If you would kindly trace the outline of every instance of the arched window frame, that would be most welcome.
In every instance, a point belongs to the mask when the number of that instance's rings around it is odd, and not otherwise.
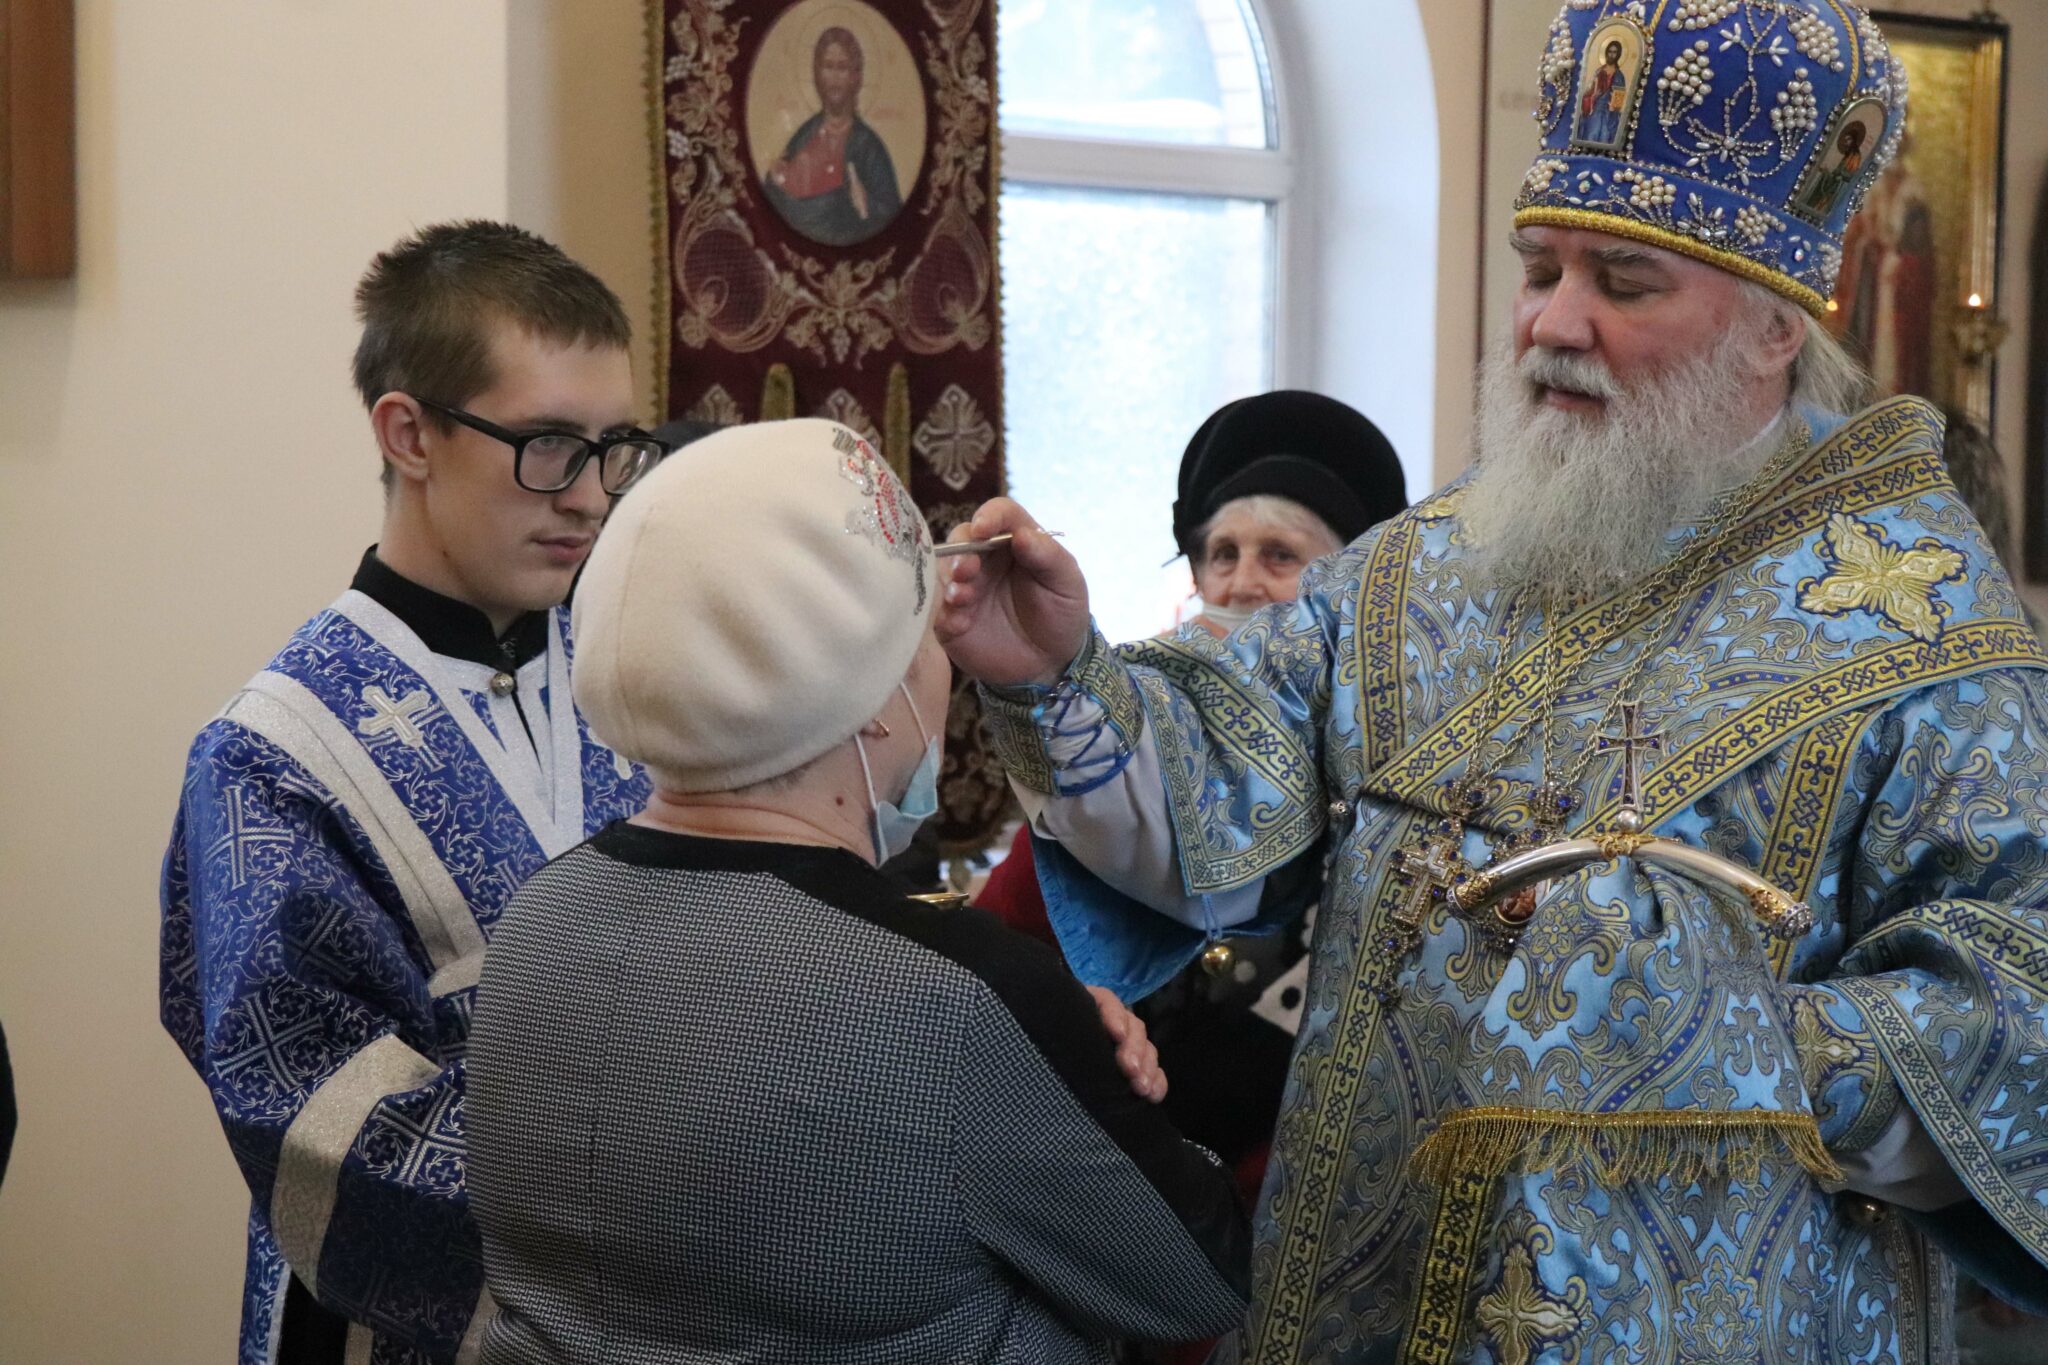
[[[1310,383],[1316,246],[1313,215],[1305,202],[1302,150],[1310,145],[1283,43],[1266,0],[1238,0],[1246,14],[1249,37],[1263,71],[1269,99],[1270,147],[1244,148],[1002,131],[1001,179],[1004,183],[1256,200],[1270,204],[1273,239],[1271,297],[1271,370],[1274,387],[1301,387]]]

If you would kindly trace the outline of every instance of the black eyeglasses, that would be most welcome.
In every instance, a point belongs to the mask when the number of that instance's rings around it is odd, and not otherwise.
[[[417,395],[409,395],[424,407],[473,430],[510,445],[515,453],[514,476],[519,487],[538,493],[555,493],[571,487],[592,457],[598,458],[600,483],[605,492],[616,495],[626,491],[671,451],[666,443],[637,428],[607,434],[595,440],[560,430],[515,432],[467,412]]]

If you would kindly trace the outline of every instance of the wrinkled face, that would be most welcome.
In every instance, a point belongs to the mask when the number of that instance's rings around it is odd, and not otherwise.
[[[1711,353],[1735,319],[1742,297],[1739,279],[1728,272],[1679,254],[1598,231],[1537,226],[1517,232],[1514,243],[1525,269],[1514,307],[1514,352],[1518,361],[1533,350],[1561,354],[1604,370],[1614,383],[1602,394],[1599,384],[1531,384],[1531,403],[1594,420],[1603,419],[1619,391],[1639,390]]]
[[[563,602],[610,508],[611,499],[600,487],[598,461],[591,459],[570,488],[549,495],[528,491],[515,483],[513,450],[503,442],[460,424],[428,424],[421,434],[428,468],[421,492],[431,546],[461,598],[494,618],[551,607]],[[536,339],[512,324],[500,323],[491,338],[493,384],[460,406],[470,413],[518,433],[545,427],[592,437],[632,425],[634,398],[629,359],[624,349],[561,344]]]
[[[825,108],[835,113],[849,110],[853,107],[861,88],[863,72],[859,59],[842,43],[828,40],[820,46],[816,56],[814,72],[817,89]]]
[[[1302,528],[1280,524],[1237,503],[1225,505],[1209,531],[1195,575],[1197,590],[1204,602],[1249,611],[1273,602],[1291,600],[1296,596],[1300,577],[1307,563],[1335,548],[1335,536],[1319,536]]]

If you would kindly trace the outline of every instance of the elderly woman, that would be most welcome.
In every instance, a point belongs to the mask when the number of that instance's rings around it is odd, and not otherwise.
[[[1303,568],[1406,507],[1403,472],[1391,444],[1371,421],[1344,403],[1312,392],[1281,391],[1239,400],[1217,411],[1198,430],[1184,454],[1172,519],[1176,541],[1190,562],[1201,606],[1193,623],[1220,636],[1240,627],[1260,606],[1293,600]],[[1189,970],[1137,1007],[1159,1049],[1163,1069],[1174,1081],[1165,1106],[1175,1125],[1237,1167],[1248,1194],[1255,1194],[1278,1108],[1305,984],[1305,939],[1290,937],[1219,942],[1201,967]],[[1058,894],[1057,850],[1040,860],[1026,826],[976,902],[1026,932],[1051,939],[1042,879]],[[1077,965],[1086,977],[1086,943],[1076,943]],[[1291,891],[1303,900],[1317,893],[1311,882]]]
[[[594,735],[650,771],[655,793],[643,813],[557,859],[526,884],[495,929],[468,1057],[471,1183],[497,1315],[481,1348],[486,1365],[605,1359],[776,1362],[1098,1362],[1113,1339],[1193,1336],[1233,1326],[1244,1308],[1247,1233],[1228,1173],[1132,1091],[1161,1089],[1152,1056],[1119,1058],[1095,1003],[1052,953],[975,910],[941,910],[904,899],[875,870],[932,811],[950,670],[930,631],[936,564],[927,526],[885,463],[845,427],[813,420],[717,433],[669,460],[623,501],[592,556],[577,597],[575,695]]]

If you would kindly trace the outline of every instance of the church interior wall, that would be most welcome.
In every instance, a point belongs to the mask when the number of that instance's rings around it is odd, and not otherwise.
[[[0,1361],[18,1365],[209,1365],[232,1358],[247,1197],[202,1087],[157,1022],[157,871],[189,738],[305,617],[339,592],[378,525],[377,461],[347,377],[355,336],[348,291],[372,253],[429,220],[508,212],[506,27],[502,0],[378,0],[282,5],[269,0],[78,0],[79,269],[69,282],[0,282],[0,775],[0,1008],[15,1066],[22,1125],[0,1198]]]
[[[225,1359],[234,1333],[244,1194],[203,1091],[156,1022],[156,871],[188,738],[293,627],[342,585],[378,519],[374,455],[345,377],[355,333],[346,291],[370,255],[418,224],[461,214],[506,215],[556,237],[616,286],[640,320],[652,315],[651,218],[638,2],[563,5],[542,0],[357,0],[348,6],[79,0],[80,272],[67,283],[0,283],[0,624],[0,945],[0,1009],[13,1049],[24,1122],[0,1201],[0,1361],[186,1365]],[[1484,74],[1485,0],[1360,5],[1353,0],[1269,0],[1275,33],[1299,59],[1317,278],[1303,381],[1356,401],[1397,435],[1417,491],[1458,471],[1470,442],[1471,362],[1506,305],[1483,294],[1481,260],[1504,233],[1482,190],[1481,132],[1516,128],[1520,111],[1502,107],[1520,72]],[[2048,69],[2048,0],[2006,0],[2014,26],[2004,291],[2013,322],[2029,293],[2026,235],[2048,171],[2048,85],[2020,74]],[[2002,351],[2000,439],[2017,476],[2024,422],[2025,328]],[[1969,13],[1973,0],[1928,0],[1929,12]],[[635,369],[651,393],[645,335]]]

